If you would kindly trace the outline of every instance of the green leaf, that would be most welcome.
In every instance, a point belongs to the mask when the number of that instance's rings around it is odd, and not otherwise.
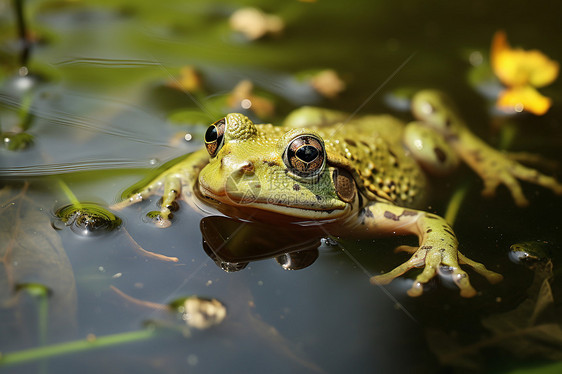
[[[30,189],[27,183],[22,186],[7,186],[0,190],[0,311],[2,315],[0,322],[0,331],[7,334],[12,333],[22,336],[37,336],[38,332],[30,320],[26,320],[26,316],[38,313],[36,303],[29,303],[29,292],[43,289],[48,296],[48,329],[52,332],[64,326],[64,331],[70,331],[75,322],[76,302],[75,280],[70,262],[63,248],[60,238],[52,227],[47,211],[38,205],[29,197]],[[57,337],[62,334],[57,330]]]

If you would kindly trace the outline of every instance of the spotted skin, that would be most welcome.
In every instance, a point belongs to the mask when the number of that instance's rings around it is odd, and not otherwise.
[[[349,236],[414,235],[418,236],[418,247],[401,246],[397,250],[411,254],[410,259],[389,272],[372,277],[371,282],[378,285],[386,284],[413,268],[424,267],[408,292],[411,296],[421,296],[424,284],[438,275],[451,277],[465,298],[476,294],[467,274],[459,265],[464,264],[493,283],[500,281],[503,277],[458,252],[458,240],[451,226],[440,216],[423,211],[428,193],[428,175],[451,172],[461,158],[483,178],[485,195],[492,195],[500,184],[507,186],[518,206],[528,204],[518,180],[525,180],[562,194],[562,185],[553,178],[521,165],[518,161],[490,147],[471,133],[441,93],[433,91],[422,91],[413,98],[412,109],[417,121],[406,124],[388,115],[368,116],[352,118],[346,113],[309,107],[300,108],[288,116],[283,126],[256,124],[241,114],[233,113],[211,125],[205,139],[207,148],[193,153],[163,173],[138,192],[114,207],[119,208],[138,202],[163,189],[158,225],[168,227],[174,200],[180,197],[197,209],[195,196],[199,196],[226,214],[248,219],[322,224],[323,229],[332,235]]]

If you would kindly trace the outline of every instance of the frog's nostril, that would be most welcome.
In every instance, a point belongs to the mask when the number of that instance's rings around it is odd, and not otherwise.
[[[254,174],[255,170],[254,165],[252,162],[246,162],[239,166],[239,171],[245,174]]]

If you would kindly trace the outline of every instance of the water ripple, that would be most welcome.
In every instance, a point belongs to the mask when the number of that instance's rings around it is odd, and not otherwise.
[[[144,161],[124,159],[112,160],[86,160],[78,162],[58,163],[52,163],[37,165],[16,166],[8,167],[0,167],[0,176],[5,177],[39,176],[44,175],[61,174],[87,170],[113,169],[126,168],[139,168],[154,167],[150,161]]]

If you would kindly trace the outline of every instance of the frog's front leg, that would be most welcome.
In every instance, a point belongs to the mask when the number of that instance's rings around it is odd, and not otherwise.
[[[455,151],[483,180],[484,184],[483,195],[490,196],[494,194],[498,185],[503,184],[509,189],[516,204],[520,206],[527,206],[528,202],[523,193],[518,179],[536,184],[552,190],[558,194],[562,194],[562,184],[552,177],[545,175],[534,169],[524,166],[504,153],[492,148],[470,132],[445,95],[437,91],[426,90],[415,95],[412,101],[412,109],[416,117],[435,130],[439,132]]]
[[[423,291],[423,285],[438,274],[450,274],[455,284],[459,287],[461,296],[466,297],[472,297],[477,293],[470,283],[467,273],[460,268],[459,263],[467,265],[493,283],[500,282],[504,278],[499,274],[489,270],[483,265],[467,258],[458,251],[458,241],[451,227],[442,217],[429,213],[405,208],[385,203],[377,202],[366,207],[361,216],[360,225],[375,233],[389,233],[406,235],[415,234],[419,239],[419,247],[406,250],[413,254],[409,260],[387,273],[372,277],[371,282],[375,284],[387,284],[414,267],[424,267],[422,273],[418,275],[408,294],[412,296],[420,296]]]
[[[155,220],[156,226],[164,228],[170,226],[171,223],[169,218],[173,208],[174,201],[180,196],[191,206],[196,210],[199,208],[195,205],[193,194],[200,169],[208,162],[209,157],[208,153],[204,148],[189,155],[182,161],[160,174],[145,186],[138,191],[110,208],[118,210],[141,201],[162,190],[162,200],[159,211]]]

